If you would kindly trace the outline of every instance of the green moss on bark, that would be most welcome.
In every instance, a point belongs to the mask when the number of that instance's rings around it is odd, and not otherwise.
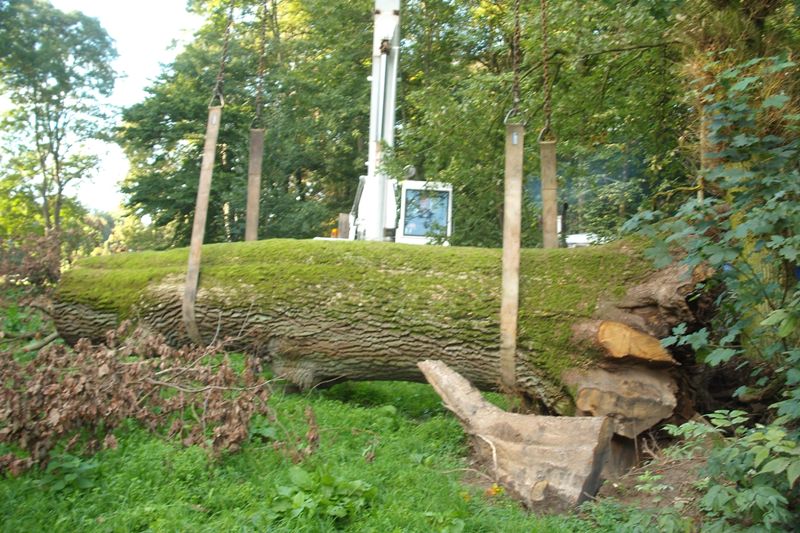
[[[379,326],[438,337],[442,331],[462,342],[490,343],[499,337],[501,251],[494,249],[418,246],[383,243],[278,240],[203,246],[200,290],[207,289],[203,302],[225,307],[287,309],[300,316],[305,309],[345,323],[354,318],[373,320]],[[518,350],[557,383],[564,369],[586,364],[594,355],[579,351],[570,341],[570,325],[579,319],[592,317],[600,301],[616,300],[626,288],[638,283],[651,271],[650,264],[642,255],[640,242],[622,241],[605,246],[565,250],[523,249]],[[58,301],[85,305],[96,310],[116,313],[121,319],[131,317],[149,293],[148,289],[168,280],[182,282],[188,258],[187,248],[162,252],[131,253],[83,259],[64,275],[57,292]]]

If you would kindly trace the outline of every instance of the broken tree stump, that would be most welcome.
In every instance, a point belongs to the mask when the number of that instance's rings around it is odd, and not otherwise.
[[[601,473],[609,457],[612,433],[612,423],[607,417],[557,417],[508,413],[485,400],[477,389],[468,381],[441,361],[428,360],[417,364],[426,378],[443,400],[446,407],[456,415],[472,439],[477,454],[482,461],[490,466],[499,484],[533,510],[553,512],[573,508],[596,493],[602,481]]]
[[[565,383],[575,386],[576,414],[591,416],[608,416],[614,420],[614,432],[618,434],[632,439],[672,415],[677,405],[677,386],[673,378],[667,373],[660,370],[647,368],[640,365],[623,366],[619,365],[606,369],[598,367],[586,370],[570,370],[563,375]]]

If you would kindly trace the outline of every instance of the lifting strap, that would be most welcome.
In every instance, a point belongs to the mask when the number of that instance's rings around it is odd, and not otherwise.
[[[254,241],[258,239],[258,231],[262,168],[264,149],[264,136],[265,130],[262,123],[263,99],[263,84],[264,80],[268,13],[267,0],[264,1],[260,9],[261,33],[259,41],[259,54],[255,108],[255,118],[249,134],[249,154],[245,236],[245,241]]]
[[[516,388],[516,358],[519,290],[522,189],[525,127],[519,117],[520,91],[520,49],[521,35],[519,13],[520,0],[515,0],[514,9],[514,19],[515,25],[512,43],[512,60],[514,79],[512,90],[512,107],[506,116],[505,169],[503,214],[502,291],[500,317],[500,375],[502,388],[510,395]]]
[[[197,325],[195,309],[201,262],[201,249],[204,239],[213,170],[215,161],[216,147],[224,103],[223,88],[224,72],[233,20],[233,3],[231,2],[228,15],[219,69],[209,105],[209,109],[196,203],[189,254],[187,273],[182,304],[182,316],[187,335],[196,345],[203,345],[203,340]]]
[[[557,172],[556,149],[556,138],[552,128],[551,118],[552,112],[552,86],[549,74],[548,45],[547,0],[540,0],[541,12],[543,83],[544,100],[543,104],[544,120],[544,126],[539,135],[542,206],[542,216],[543,248],[558,248],[557,213]]]

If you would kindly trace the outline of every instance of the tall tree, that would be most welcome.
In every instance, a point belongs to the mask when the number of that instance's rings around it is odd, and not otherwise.
[[[787,49],[785,43],[796,43],[798,24],[790,0],[627,0],[623,2],[591,1],[549,3],[550,65],[554,124],[558,138],[561,202],[569,202],[569,232],[590,231],[611,236],[641,205],[667,210],[678,205],[695,183],[699,161],[695,107],[685,66],[694,57],[736,46],[745,57]],[[267,0],[268,13],[263,101],[266,132],[261,235],[304,237],[318,235],[335,212],[348,210],[365,163],[368,125],[371,0],[332,3],[321,0]],[[419,179],[450,182],[455,187],[453,244],[495,246],[501,242],[503,118],[511,106],[513,2],[494,0],[404,0],[396,145],[385,161],[388,172],[401,179],[405,166],[414,165]],[[170,222],[188,230],[196,186],[206,105],[218,63],[228,1],[196,0],[192,5],[209,19],[192,44],[151,88],[151,97],[127,111],[121,139],[136,164],[127,185],[133,207],[150,214],[159,226]],[[212,241],[237,239],[243,227],[247,141],[246,132],[253,120],[257,69],[262,27],[257,14],[265,0],[235,0],[237,22],[226,70],[226,113],[220,140],[207,236]],[[530,127],[525,153],[526,189],[523,241],[528,247],[537,243],[538,159],[535,137],[543,123],[542,27],[538,0],[520,0],[522,109]],[[178,230],[178,242],[185,242],[189,232]],[[704,35],[721,33],[726,37],[709,41]]]
[[[114,72],[110,62],[117,56],[112,40],[97,20],[78,12],[64,13],[44,0],[7,0],[0,3],[0,86],[14,107],[3,119],[6,145],[16,166],[33,182],[45,232],[58,234],[61,229],[66,190],[69,184],[86,176],[97,167],[97,158],[84,152],[84,142],[101,137],[104,115],[99,98],[109,95],[113,88]]]
[[[334,219],[336,211],[349,209],[359,174],[364,172],[369,103],[368,65],[371,25],[371,1],[363,0],[336,5],[318,0],[268,1],[262,103],[266,134],[262,186],[262,232],[267,237],[308,237],[319,235]],[[149,214],[157,225],[175,224],[175,243],[187,243],[196,189],[206,109],[222,52],[228,2],[195,2],[192,7],[208,18],[194,40],[148,91],[148,99],[125,110],[119,138],[133,165],[123,190],[129,193],[129,206],[141,214]],[[206,233],[207,242],[238,240],[243,236],[248,139],[247,132],[254,120],[259,56],[263,37],[262,0],[235,1],[234,22],[225,69],[225,104]]]

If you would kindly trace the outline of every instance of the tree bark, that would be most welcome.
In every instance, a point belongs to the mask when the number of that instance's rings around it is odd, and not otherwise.
[[[501,264],[500,250],[450,247],[426,247],[366,242],[269,240],[205,246],[196,312],[198,329],[205,343],[229,337],[230,348],[260,355],[269,361],[275,373],[304,388],[346,380],[424,380],[416,364],[425,359],[439,359],[483,390],[500,386],[499,327]],[[613,320],[656,338],[666,336],[674,325],[695,320],[685,298],[699,279],[678,267],[654,273],[641,252],[641,243],[621,241],[607,246],[565,250],[523,250],[521,259],[520,310],[516,360],[516,390],[529,396],[547,413],[574,414],[576,399],[582,395],[580,371],[603,367],[609,373],[622,362],[608,356],[601,340],[591,341],[571,331],[574,325],[597,319]],[[133,319],[177,345],[190,342],[181,320],[181,300],[187,249],[164,252],[146,252],[84,259],[63,275],[57,294],[54,313],[57,330],[70,343],[83,336],[97,341],[123,319]],[[639,364],[670,381],[668,365],[635,358],[624,362],[625,369]],[[591,382],[593,406],[604,393],[612,404],[617,401],[613,390],[597,392]],[[580,414],[593,414],[590,407],[581,406]],[[649,405],[652,399],[645,397],[640,404]]]
[[[602,482],[601,474],[605,465],[611,460],[612,421],[606,417],[557,417],[508,413],[482,398],[481,394],[464,378],[439,361],[423,361],[418,364],[426,378],[443,400],[445,406],[456,415],[469,435],[479,461],[490,468],[496,481],[501,484],[528,507],[536,511],[557,512],[572,508],[595,495]]]

